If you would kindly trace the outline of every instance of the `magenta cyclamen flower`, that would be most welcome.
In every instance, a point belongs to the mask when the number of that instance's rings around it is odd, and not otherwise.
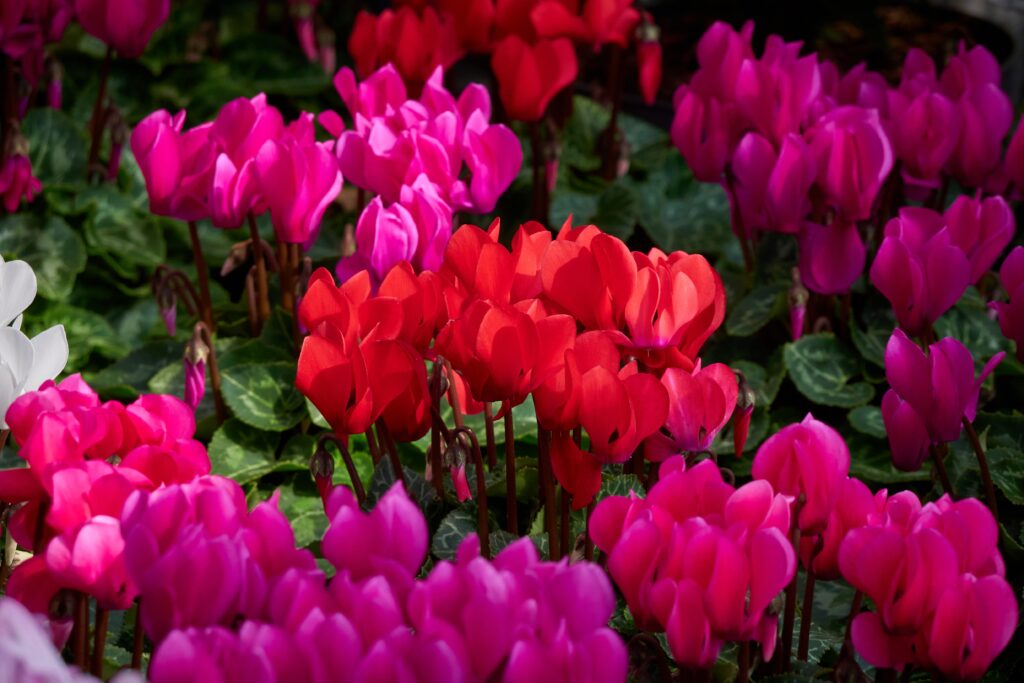
[[[914,336],[921,335],[947,310],[958,300],[970,283],[971,267],[967,255],[956,244],[943,216],[928,209],[910,207],[901,209],[898,217],[891,220],[885,227],[885,236],[870,270],[870,281],[889,301],[902,329]]]
[[[436,186],[441,197],[456,210],[488,212],[518,173],[522,158],[521,146],[514,133],[504,125],[490,124],[491,107],[486,88],[470,84],[456,100],[443,86],[443,71],[439,66],[426,83],[419,100],[408,99],[404,84],[394,67],[387,64],[358,85],[351,69],[343,68],[335,78],[335,86],[355,120],[354,129],[344,130],[336,114],[321,116],[321,122],[334,134],[339,135],[336,151],[341,172],[348,181],[391,202],[398,200],[401,189],[423,174]],[[464,163],[471,177],[468,185],[460,178]]]
[[[906,492],[890,499],[882,513],[871,518],[866,526],[849,531],[839,550],[839,565],[844,578],[873,601],[877,611],[858,613],[852,624],[852,640],[859,654],[875,667],[903,669],[909,663],[957,680],[979,680],[994,659],[1008,643],[1017,625],[1017,605],[1013,590],[1004,578],[1004,565],[998,551],[998,527],[990,511],[976,499],[954,502],[947,496],[922,507],[912,493]]]
[[[850,456],[848,447],[842,437],[836,430],[808,414],[802,422],[789,425],[767,439],[758,449],[752,465],[753,478],[766,480],[780,493],[796,498],[801,496],[805,499],[799,507],[798,523],[802,531],[815,533],[824,530],[843,482],[849,472]]]
[[[735,177],[733,201],[736,205],[733,210],[740,212],[743,228],[748,235],[759,229],[793,233],[798,231],[810,207],[809,192],[816,176],[815,161],[808,146],[799,135],[791,134],[785,135],[778,152],[766,138],[752,131],[741,139],[731,160],[732,172]]]
[[[1024,247],[1017,247],[1013,249],[1004,261],[1000,270],[1000,279],[1003,287],[1009,295],[1009,302],[994,302],[990,305],[997,311],[1000,327],[1004,336],[1016,343],[1018,359],[1024,359]]]
[[[896,468],[909,471],[917,470],[927,456],[930,444],[954,441],[960,436],[963,419],[974,420],[981,383],[1003,358],[1003,352],[996,354],[986,365],[979,376],[975,378],[973,357],[968,349],[954,338],[945,338],[930,345],[927,356],[902,330],[896,329],[889,341],[885,355],[886,376],[891,387],[882,400],[882,412]]]
[[[1004,165],[1007,176],[1012,183],[1018,195],[1024,195],[1024,116],[1022,116],[1006,150]]]
[[[805,135],[817,161],[817,183],[824,192],[826,202],[835,208],[841,217],[849,221],[869,219],[876,198],[893,165],[892,148],[876,110],[843,105],[823,115]]]
[[[940,174],[956,148],[959,138],[961,119],[956,104],[939,92],[926,91],[911,97],[899,89],[891,91],[889,103],[891,115],[889,129],[895,153],[902,163],[902,176],[912,186],[921,186],[931,189],[940,187]]]
[[[141,55],[153,34],[168,18],[171,0],[75,0],[75,13],[84,30],[104,42],[123,57],[133,59]]]
[[[838,219],[830,225],[824,226],[809,221],[804,223],[799,239],[799,269],[802,282],[809,290],[822,294],[837,294],[846,293],[861,274],[866,260],[866,247],[855,223]]]
[[[213,176],[216,153],[209,140],[210,122],[182,133],[185,116],[184,110],[173,116],[164,110],[158,110],[145,118],[133,130],[130,141],[131,148],[145,179],[151,212],[185,221],[195,221],[210,217],[209,197]]]
[[[977,199],[962,195],[951,204],[944,214],[953,243],[962,249],[970,262],[970,282],[977,282],[992,266],[996,260],[1012,239],[1015,233],[1016,226],[1013,213],[1005,199],[1000,196]]]
[[[27,202],[31,202],[42,189],[41,183],[33,175],[31,162],[27,156],[20,154],[12,154],[6,158],[0,172],[0,199],[5,210],[9,213],[14,213],[23,199]]]
[[[674,657],[681,665],[703,668],[712,666],[725,640],[757,640],[763,645],[765,658],[771,659],[775,644],[778,618],[769,608],[771,601],[790,582],[796,570],[796,556],[785,534],[791,524],[787,497],[775,493],[767,481],[755,481],[736,490],[724,482],[716,465],[707,459],[687,471],[682,457],[667,459],[661,466],[660,479],[646,498],[609,496],[597,505],[589,529],[597,547],[608,554],[607,569],[622,592],[639,627],[665,631]]]

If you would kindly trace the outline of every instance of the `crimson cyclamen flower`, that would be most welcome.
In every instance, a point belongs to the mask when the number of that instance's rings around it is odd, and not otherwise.
[[[956,244],[943,216],[929,209],[911,207],[901,209],[898,217],[891,220],[885,227],[885,236],[870,270],[870,281],[890,302],[901,328],[915,337],[922,334],[959,299],[971,281],[971,266],[966,254]]]
[[[540,40],[531,45],[515,34],[501,40],[494,49],[491,62],[498,83],[500,96],[509,119],[531,122],[538,121],[543,115],[551,99],[575,79],[577,72],[577,60],[572,44],[568,39]]]
[[[1024,359],[1024,247],[1015,247],[1005,259],[1000,270],[1000,281],[1009,296],[1008,302],[994,302],[990,304],[996,311],[999,317],[999,323],[1003,335],[1016,343],[1018,359]]]
[[[803,496],[804,500],[799,507],[798,523],[802,531],[815,533],[825,529],[841,486],[849,471],[850,455],[848,447],[842,437],[836,430],[808,414],[802,422],[789,425],[767,439],[759,448],[754,458],[751,472],[755,479],[764,479],[781,493],[795,497]]]
[[[763,646],[765,659],[770,659],[774,650],[778,618],[770,609],[771,600],[790,582],[796,570],[796,556],[785,535],[790,523],[787,500],[764,481],[755,481],[737,490],[723,482],[718,468],[708,459],[687,470],[682,457],[666,460],[661,466],[660,479],[645,498],[615,496],[604,499],[595,509],[589,530],[597,547],[608,554],[607,569],[623,594],[639,628],[665,631],[674,658],[680,665],[704,668],[712,666],[725,640],[758,640]]]
[[[75,14],[85,31],[99,39],[118,52],[121,57],[132,59],[140,56],[154,33],[168,18],[170,7],[170,0],[75,0]]]
[[[886,375],[891,387],[882,400],[882,414],[893,456],[894,465],[901,470],[913,471],[919,468],[927,456],[929,445],[954,441],[960,436],[963,419],[974,420],[981,384],[1005,356],[1002,351],[991,358],[976,379],[974,369],[974,360],[969,350],[955,338],[944,338],[930,345],[927,354],[898,328],[889,339],[885,354]]]

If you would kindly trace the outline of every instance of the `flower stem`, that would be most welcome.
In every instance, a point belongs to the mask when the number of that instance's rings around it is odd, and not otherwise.
[[[97,163],[103,134],[105,120],[104,107],[113,53],[113,49],[108,46],[101,67],[98,93],[95,102],[90,123],[91,135],[91,141],[86,169],[87,179],[91,176],[93,168]]]
[[[571,517],[570,496],[566,488],[559,486],[560,510],[561,514],[560,519],[560,543],[561,557],[566,557],[572,552],[572,546],[570,545],[571,527]]]
[[[189,221],[188,224],[192,250],[198,277],[200,299],[201,317],[212,334],[216,329],[213,317],[212,304],[209,286],[209,273],[195,221]]]
[[[382,458],[380,451],[372,426],[366,430],[365,434],[373,463],[376,468]]]
[[[350,453],[344,441],[331,432],[326,432],[321,434],[317,441],[317,450],[323,449],[328,441],[333,443],[337,448],[345,465],[347,472],[352,483],[352,487],[360,506],[364,506],[366,499],[366,493]]]
[[[807,661],[809,653],[810,625],[812,621],[814,594],[816,579],[816,575],[813,566],[814,556],[813,554],[806,572],[805,588],[801,618],[801,625],[799,637],[798,653],[797,658],[801,661]]]
[[[988,464],[985,452],[980,442],[978,435],[971,422],[966,417],[962,417],[962,421],[966,433],[977,458],[981,477],[985,488],[985,492],[988,505],[998,525],[999,520],[997,500],[994,486]]]
[[[552,469],[550,448],[552,435],[550,431],[545,429],[538,429],[539,460],[539,482],[544,501],[544,524],[549,543],[548,557],[552,560],[559,556],[557,545],[559,540],[556,531],[556,520],[554,486],[554,477]]]
[[[478,536],[480,541],[481,555],[486,559],[490,559],[489,532],[489,518],[487,504],[487,489],[483,459],[478,440],[472,429],[462,426],[452,432],[451,437],[452,441],[465,437],[471,441],[471,453],[475,467],[476,477],[478,518],[477,525]]]
[[[376,425],[381,449],[387,453],[395,475],[395,481],[400,481],[404,483],[404,470],[399,458],[395,442],[392,438],[383,418],[378,418]]]
[[[795,612],[797,600],[797,581],[799,572],[798,568],[786,590],[786,596],[780,658],[777,665],[781,673],[789,672],[795,621]],[[799,553],[801,531],[799,525],[799,518],[804,502],[802,493],[794,505],[791,529],[791,541],[795,552]]]
[[[227,409],[223,397],[221,389],[221,378],[218,367],[215,348],[210,330],[205,324],[201,323],[200,333],[209,350],[207,358],[213,392],[213,396],[218,424],[223,424],[227,418]]]
[[[496,448],[494,426],[494,418],[490,402],[484,402],[483,406],[483,410],[485,421],[485,433],[488,468],[492,470],[496,467]]]
[[[270,309],[268,285],[267,268],[262,247],[262,242],[254,215],[251,212],[248,216],[248,221],[256,270],[256,289],[259,317],[258,326],[261,330],[263,323],[270,317]]]
[[[737,683],[748,683],[749,679],[750,644],[748,640],[742,640],[739,645]]]
[[[97,604],[94,631],[94,643],[92,656],[91,669],[92,675],[97,677],[102,675],[106,637],[109,623],[109,612]]]
[[[547,169],[546,158],[540,122],[534,122],[529,125],[532,155],[532,175],[533,191],[532,214],[534,219],[544,224],[548,223]]]
[[[504,424],[506,485],[507,524],[509,532],[514,535],[518,535],[518,518],[516,468],[513,415],[510,400],[505,406]]]
[[[944,460],[945,453],[940,450],[941,449],[932,443],[929,448],[935,466],[936,472],[945,492],[951,496],[955,496],[954,489],[945,467]]]
[[[587,561],[592,561],[594,552],[594,544],[589,532],[589,523],[592,517],[595,508],[595,504],[592,500],[586,509],[586,521],[584,539],[584,559]]]
[[[72,642],[73,662],[80,669],[84,671],[86,667],[88,628],[88,597],[80,592],[76,592],[75,599],[75,614],[74,618]]]
[[[133,638],[133,651],[131,663],[131,668],[137,670],[141,669],[142,656],[144,647],[144,636],[141,613],[142,600],[140,597],[136,604],[136,614]]]
[[[620,46],[612,44],[610,48],[611,52],[610,61],[608,91],[611,103],[611,111],[608,125],[601,138],[604,147],[603,151],[603,173],[605,180],[615,180],[620,153],[618,130],[618,117],[621,106],[624,64],[624,49]]]
[[[10,433],[10,429],[2,429],[0,432],[0,452],[2,452],[5,446]]]
[[[443,377],[441,359],[439,358],[434,361],[430,379],[430,385],[432,409],[430,454],[429,459],[431,475],[431,482],[439,499],[444,499],[444,476],[442,472],[443,467],[441,451],[441,428],[440,407],[443,384]]]

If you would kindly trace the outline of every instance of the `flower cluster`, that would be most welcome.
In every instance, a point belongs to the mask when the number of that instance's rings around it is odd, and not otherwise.
[[[974,498],[954,502],[948,495],[924,506],[911,491],[891,496],[881,509],[869,514],[866,525],[849,531],[839,549],[839,564],[843,577],[874,602],[875,611],[859,613],[852,623],[852,640],[859,653],[873,666],[901,669],[908,665],[919,666],[955,680],[979,680],[998,653],[1008,644],[1017,625],[1017,604],[1013,590],[1004,577],[1005,566],[997,548],[999,529],[990,511]]]
[[[990,305],[996,310],[1002,332],[1007,338],[1013,340],[1016,344],[1017,359],[1024,359],[1024,247],[1015,247],[1004,261],[1000,270],[1000,279],[1003,287],[1009,296],[1009,302],[994,302]]]
[[[333,143],[316,142],[312,114],[303,114],[286,126],[281,113],[267,102],[265,94],[250,98],[239,98],[225,105],[214,120],[183,132],[185,111],[173,116],[162,109],[149,115],[132,131],[131,147],[145,178],[152,212],[192,222],[208,218],[216,227],[238,228],[247,218],[269,211],[278,242],[309,245],[316,239],[324,212],[341,190],[342,177],[332,153]]]
[[[352,71],[345,67],[336,76],[335,85],[352,118],[354,127],[346,130],[340,117],[332,112],[321,113],[319,120],[337,140],[335,150],[341,172],[350,183],[375,195],[360,217],[355,234],[357,253],[339,263],[338,272],[342,280],[364,268],[371,268],[376,285],[398,260],[409,260],[417,270],[436,270],[450,234],[454,211],[489,212],[519,172],[523,154],[517,137],[507,126],[490,124],[491,104],[487,89],[477,84],[468,85],[456,100],[443,85],[443,71],[438,67],[426,82],[418,99],[409,99],[403,81],[394,67],[388,64],[358,84]]]
[[[40,389],[15,400],[5,416],[27,467],[0,471],[0,501],[20,505],[11,517],[9,528],[15,541],[35,552],[33,558],[18,566],[10,576],[7,592],[34,611],[47,615],[56,592],[66,587],[94,596],[103,608],[127,609],[137,593],[136,585],[127,572],[124,550],[125,544],[118,518],[127,499],[136,491],[187,481],[209,472],[211,466],[205,448],[193,438],[195,424],[192,411],[174,396],[144,395],[128,406],[114,401],[101,402],[93,390],[76,374],[59,383],[45,382]]]
[[[1013,121],[1009,98],[998,87],[999,69],[993,57],[982,47],[959,49],[939,78],[933,61],[918,49],[909,51],[900,86],[891,89],[880,75],[859,66],[841,75],[834,64],[800,53],[802,45],[769,35],[762,56],[755,56],[751,44],[753,25],[749,22],[738,32],[722,22],[712,26],[698,43],[699,71],[675,94],[676,114],[672,127],[672,138],[699,180],[724,183],[732,203],[734,231],[743,242],[766,230],[797,234],[800,242],[800,270],[805,287],[825,295],[846,292],[863,270],[866,250],[856,223],[872,218],[878,198],[893,169],[899,167],[909,193],[925,198],[939,187],[943,173],[967,186],[1002,191],[1019,164],[1011,154],[1003,165],[1001,144]],[[976,245],[978,226],[974,225],[956,241],[969,252],[971,281],[977,280],[976,258],[963,240]],[[977,260],[995,259],[1006,242],[997,249],[978,253]],[[956,221],[970,220],[958,208]]]
[[[497,241],[498,222],[487,231],[468,225],[457,230],[446,247],[440,271],[416,274],[406,261],[386,273],[375,295],[371,289],[371,274],[364,270],[337,287],[326,270],[314,274],[299,311],[301,323],[311,332],[303,343],[296,383],[341,436],[366,431],[378,418],[399,441],[417,439],[430,428],[432,401],[424,361],[448,361],[456,372],[457,406],[478,413],[485,403],[499,402],[504,412],[532,395],[540,427],[551,432],[551,455],[556,477],[573,494],[576,507],[586,506],[600,486],[602,462],[623,462],[648,441],[647,458],[658,461],[675,452],[705,449],[732,414],[737,398],[737,377],[723,365],[700,366],[699,350],[724,317],[724,290],[716,271],[699,255],[630,252],[623,242],[591,226],[573,228],[567,223],[556,236],[534,222],[520,227],[510,250]],[[580,427],[588,434],[591,455],[583,454],[570,433]]]
[[[157,645],[149,673],[153,683],[197,680],[321,681],[344,670],[355,680],[466,681],[525,681],[540,675],[552,680],[619,681],[626,675],[626,649],[606,624],[615,604],[608,578],[595,565],[540,562],[530,540],[516,541],[491,562],[479,557],[476,536],[464,538],[454,562],[439,562],[423,580],[416,579],[428,545],[426,521],[398,483],[367,513],[362,512],[348,488],[335,488],[325,502],[330,525],[322,541],[323,555],[336,571],[329,582],[306,551],[295,550],[290,528],[271,500],[246,515],[243,491],[230,480],[206,476],[191,483],[138,494],[127,502],[121,521],[126,539],[129,571],[141,587],[144,626]]]
[[[596,506],[589,530],[596,546],[608,554],[607,569],[622,592],[640,629],[665,631],[674,658],[681,665],[708,669],[716,660],[725,640],[752,640],[761,643],[767,661],[775,649],[778,617],[770,605],[796,573],[796,556],[786,536],[790,526],[789,500],[764,481],[755,481],[736,489],[724,482],[717,466],[708,459],[688,469],[680,456],[662,462],[659,480],[644,500],[635,496],[606,498]]]
[[[600,50],[604,44],[625,48],[636,42],[641,92],[648,103],[654,101],[661,79],[661,54],[658,33],[649,16],[634,7],[633,0],[587,0],[568,2],[561,0],[433,0],[429,2],[401,2],[396,10],[386,10],[379,15],[360,12],[347,45],[363,78],[384,64],[393,63],[407,84],[417,93],[436,66],[448,67],[466,52],[491,54],[492,69],[497,79],[502,102],[509,118],[524,121],[538,121],[553,98],[576,78],[578,67],[574,43]]]
[[[962,296],[969,285],[978,281],[991,267],[1013,237],[1016,227],[1012,211],[1002,197],[994,196],[982,200],[961,196],[942,214],[926,208],[905,207],[885,227],[883,240],[870,270],[871,283],[890,301],[900,326],[910,334],[921,335]]]

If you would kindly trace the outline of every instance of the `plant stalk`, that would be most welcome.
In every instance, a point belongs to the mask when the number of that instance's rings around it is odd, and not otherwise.
[[[352,487],[361,508],[365,504],[366,498],[365,488],[362,483],[350,452],[343,440],[338,437],[332,432],[325,432],[318,438],[317,447],[319,449],[325,448],[325,444],[329,442],[333,443],[337,448],[345,465],[347,472],[352,483]]]
[[[513,416],[511,402],[505,404],[504,424],[506,489],[507,520],[508,530],[512,535],[518,535],[518,515],[516,469]]]
[[[88,597],[80,592],[76,592],[75,599],[75,612],[73,628],[72,644],[73,660],[75,665],[82,670],[86,670],[88,629]]]
[[[262,247],[262,243],[254,214],[248,213],[248,221],[256,270],[256,290],[258,301],[259,322],[258,327],[262,330],[262,325],[270,317],[270,309],[267,269]]]
[[[777,665],[782,673],[788,672],[790,668],[790,660],[792,653],[793,635],[795,623],[795,612],[797,600],[797,583],[799,571],[798,566],[794,576],[786,590],[786,597],[781,647],[781,657]],[[795,551],[799,552],[801,532],[799,525],[799,518],[804,502],[802,493],[794,505],[791,529],[791,542]]]
[[[483,405],[483,412],[485,420],[485,435],[488,467],[492,471],[496,466],[496,447],[494,427],[494,418],[490,402],[485,401]]]
[[[198,277],[200,300],[201,316],[204,322],[211,332],[215,332],[216,328],[213,316],[212,303],[209,286],[209,272],[198,233],[197,224],[193,221],[188,222],[192,250]]]
[[[451,439],[454,441],[464,436],[471,441],[471,452],[476,472],[477,504],[478,513],[477,528],[480,543],[481,555],[486,559],[490,559],[489,532],[489,519],[487,503],[487,488],[483,458],[477,437],[471,428],[462,426],[452,432]]]
[[[955,492],[944,463],[945,449],[941,449],[933,443],[929,448],[938,477],[945,492],[951,496],[955,496]]]
[[[987,457],[979,439],[978,435],[971,422],[964,416],[962,420],[964,428],[976,456],[978,462],[980,474],[985,488],[985,492],[988,505],[998,526],[999,520],[997,499],[993,482],[987,461]]]
[[[91,670],[92,675],[98,677],[102,675],[106,637],[109,624],[109,612],[97,604],[95,621],[94,642],[92,657]]]
[[[552,560],[560,556],[558,549],[558,537],[556,529],[556,520],[554,480],[551,459],[551,431],[542,428],[538,430],[539,462],[539,481],[544,501],[544,524],[549,543],[549,550],[548,557]]]
[[[101,67],[98,93],[95,102],[90,123],[91,141],[86,169],[87,179],[91,177],[92,169],[97,164],[105,124],[104,101],[106,97],[108,83],[113,54],[113,49],[108,46]]]
[[[738,666],[737,683],[749,683],[750,648],[750,644],[748,640],[744,640],[739,643],[738,662]]]
[[[570,496],[566,488],[559,486],[560,491],[559,495],[560,503],[560,543],[561,557],[567,557],[571,552],[574,546],[570,543],[571,531],[571,517]]]
[[[218,367],[215,348],[213,343],[211,331],[205,324],[201,324],[200,333],[209,350],[207,358],[211,378],[211,382],[216,416],[219,424],[223,424],[228,417],[226,405],[223,398],[221,387],[221,378]]]
[[[532,214],[534,219],[544,224],[548,223],[548,205],[546,153],[544,147],[540,122],[534,122],[529,125],[532,155],[532,179],[533,187]]]

